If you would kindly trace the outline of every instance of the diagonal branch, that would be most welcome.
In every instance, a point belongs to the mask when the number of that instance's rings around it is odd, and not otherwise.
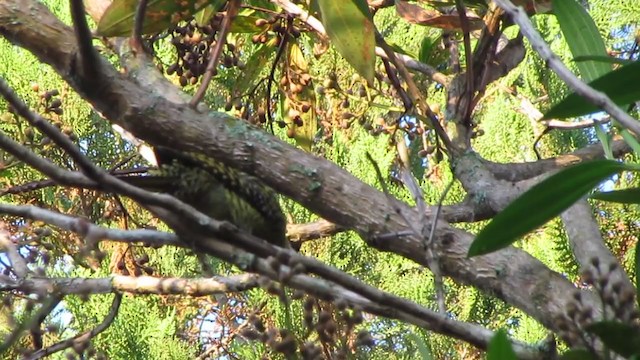
[[[41,349],[33,353],[25,358],[29,360],[36,360],[71,347],[78,343],[87,343],[94,337],[108,328],[114,320],[118,313],[122,298],[122,294],[115,294],[113,302],[107,315],[100,324],[91,330],[77,335],[73,337],[55,344],[44,349]]]
[[[529,17],[523,9],[515,6],[508,0],[495,0],[498,5],[504,10],[521,29],[524,36],[528,38],[533,48],[553,71],[572,89],[578,94],[586,98],[591,102],[608,113],[622,125],[636,134],[640,134],[640,123],[618,106],[605,94],[592,88],[576,76],[562,62],[551,50],[547,43],[543,40],[541,36],[534,28]]]
[[[581,271],[583,271],[592,265],[592,258],[597,258],[601,264],[608,266],[611,264],[618,264],[618,261],[605,244],[601,234],[599,226],[593,216],[593,212],[589,203],[585,200],[580,200],[562,214],[561,217],[566,230],[570,246]],[[612,283],[619,283],[623,289],[631,293],[635,293],[635,288],[628,276],[622,267],[618,266],[610,274]]]
[[[27,49],[58,72],[65,81],[107,118],[152,144],[167,146],[178,150],[195,152],[208,156],[260,178],[268,185],[326,219],[358,232],[372,246],[380,250],[393,252],[426,266],[426,261],[421,239],[411,236],[398,239],[376,240],[376,235],[406,231],[406,224],[394,211],[381,192],[364,183],[333,163],[298,150],[258,129],[224,114],[212,112],[204,116],[183,103],[173,102],[114,69],[106,60],[100,58],[96,65],[106,80],[98,87],[69,66],[75,50],[74,32],[60,22],[40,3],[33,1],[6,0],[0,3],[0,33],[10,41]],[[434,238],[441,250],[443,275],[451,277],[459,283],[472,285],[486,292],[494,294],[508,303],[518,307],[550,329],[557,329],[553,319],[563,312],[575,289],[572,283],[523,251],[512,247],[490,255],[469,259],[465,256],[474,235],[439,221]],[[398,200],[397,205],[413,221],[418,221],[420,215]],[[596,296],[588,292],[582,292],[585,302],[597,302]],[[226,227],[224,234],[235,240],[242,237]],[[255,245],[257,241],[252,237],[247,238]]]

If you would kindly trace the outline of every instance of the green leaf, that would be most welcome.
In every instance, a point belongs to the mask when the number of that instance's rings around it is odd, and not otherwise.
[[[600,358],[598,357],[592,353],[584,349],[574,349],[566,352],[559,358],[562,360],[597,360]]]
[[[520,237],[535,229],[560,214],[605,179],[618,172],[625,170],[635,170],[639,167],[609,160],[598,160],[579,164],[562,170],[539,183],[516,199],[494,218],[477,236],[471,245],[468,253],[468,257],[486,254],[508,246]]]
[[[575,0],[552,0],[552,6],[563,34],[570,49],[574,57],[586,56],[588,55],[607,56],[606,48],[603,40],[592,18],[581,4]],[[582,79],[588,82],[596,79],[611,71],[611,65],[609,64],[597,61],[584,61],[577,63]]]
[[[635,137],[626,129],[623,129],[620,131],[621,135],[625,141],[633,150],[636,154],[636,155],[640,155],[640,145]]]
[[[603,201],[613,202],[627,204],[640,204],[640,188],[630,188],[628,189],[619,190],[604,192],[597,192],[591,195],[590,198]]]
[[[504,329],[500,329],[493,337],[490,342],[488,346],[487,356],[486,359],[489,360],[516,360],[517,356],[511,346],[511,344]]]
[[[199,26],[203,26],[207,24],[221,7],[225,0],[210,0],[209,5],[205,7],[196,14],[195,17],[196,22]]]
[[[589,83],[591,87],[608,95],[611,100],[619,105],[629,104],[640,99],[640,60],[628,65],[624,66],[609,73]],[[573,93],[555,105],[544,115],[543,119],[560,118],[567,118],[589,114],[601,110],[596,106],[581,96]]]
[[[608,63],[612,64],[627,65],[631,64],[634,62],[633,60],[617,58],[606,55],[607,56],[597,55],[587,55],[583,56],[578,56],[573,59],[575,62],[590,61],[594,61]]]
[[[627,324],[613,321],[603,321],[588,326],[586,330],[591,333],[596,334],[608,348],[625,357],[640,354],[640,332],[635,328]]]
[[[433,358],[431,354],[431,352],[428,345],[423,338],[412,332],[407,335],[409,335],[409,339],[414,342],[417,348],[420,355],[419,359],[426,360],[432,360]]]
[[[388,44],[396,53],[411,56],[409,57],[416,58],[417,54],[403,48],[403,47],[396,43],[392,41],[387,41]]]
[[[611,136],[603,127],[600,123],[596,123],[594,127],[595,132],[597,137],[601,143],[605,154],[606,159],[613,160],[614,158],[612,151],[611,142]]]
[[[418,60],[423,63],[428,63],[431,53],[433,49],[433,43],[430,37],[428,36],[424,36],[421,43]]]
[[[375,57],[375,30],[366,0],[348,0],[344,1],[326,0],[317,0],[321,13],[321,17],[329,37],[338,51],[354,68],[358,73],[370,83],[372,83],[374,75]]]
[[[290,92],[286,92],[281,96],[286,96],[285,105],[288,113],[284,120],[288,125],[293,133],[296,144],[307,151],[311,151],[315,135],[317,131],[317,126],[316,101],[314,88],[311,80],[295,97]],[[306,73],[308,72],[309,66],[301,49],[296,42],[290,42],[288,48],[287,61],[290,68],[297,69]],[[295,110],[303,124],[297,124],[290,116],[290,109]],[[305,105],[312,105],[304,112]]]
[[[239,96],[245,96],[250,87],[257,81],[259,76],[262,75],[272,57],[275,49],[262,44],[257,49],[248,59],[246,63],[245,70],[239,74],[239,76],[233,84],[233,94]]]
[[[232,33],[257,33],[263,30],[255,25],[257,20],[261,18],[253,15],[237,15],[231,24],[230,31]]]
[[[184,19],[194,14],[210,3],[215,3],[215,1],[210,1],[186,0],[182,1],[168,0],[150,0],[147,4],[147,8],[145,12],[145,19],[143,23],[143,34],[154,33],[162,31]],[[107,37],[122,36],[129,36],[132,32],[138,0],[114,0],[104,13],[100,20],[96,31],[98,35]]]

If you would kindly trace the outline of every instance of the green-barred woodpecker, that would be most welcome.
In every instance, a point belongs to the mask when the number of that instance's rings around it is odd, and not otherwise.
[[[150,178],[157,178],[164,179],[167,184],[161,191],[169,193],[207,215],[215,219],[229,221],[242,229],[268,241],[273,244],[284,247],[291,247],[286,237],[286,220],[274,191],[256,178],[204,155],[178,152],[165,147],[154,148],[158,169],[151,172]],[[140,185],[148,188],[153,186]]]

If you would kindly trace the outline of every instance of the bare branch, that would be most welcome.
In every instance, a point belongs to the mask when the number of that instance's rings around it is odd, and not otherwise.
[[[540,35],[534,28],[529,17],[523,9],[515,6],[508,0],[496,0],[496,3],[511,17],[514,22],[520,26],[522,32],[529,40],[533,48],[553,71],[572,89],[578,94],[586,98],[591,102],[608,113],[622,125],[636,134],[640,135],[640,123],[615,104],[607,95],[594,89],[585,83],[572,73],[552,51]]]
[[[132,48],[141,53],[144,52],[144,48],[142,34],[145,17],[146,10],[147,6],[147,0],[140,0],[137,5],[134,20],[134,26],[132,32],[132,38],[131,40]]]
[[[346,289],[325,280],[301,275],[292,275],[284,284],[302,290],[319,298],[331,301],[341,299],[345,300],[352,306],[356,306],[372,314],[398,319],[436,332],[464,340],[481,349],[485,349],[493,336],[493,332],[474,324],[453,320],[446,315],[428,309],[413,302],[391,294],[383,292],[376,288],[362,283],[355,289]],[[273,280],[281,279],[283,271],[289,272],[284,265],[276,271],[267,261],[260,260],[255,263],[256,269]],[[518,341],[512,341],[512,345],[520,358],[525,359],[534,359],[540,356],[540,351]],[[342,276],[349,276],[343,273]]]
[[[91,77],[97,76],[96,66],[99,56],[92,43],[93,39],[91,31],[86,20],[85,10],[83,0],[70,0],[71,14],[78,46],[78,58],[80,67],[86,76]],[[93,79],[93,81],[98,81],[98,79]]]
[[[164,246],[168,245],[177,246],[185,246],[175,234],[145,229],[124,230],[101,227],[92,223],[86,219],[67,215],[29,205],[13,205],[4,203],[0,203],[0,213],[41,221],[58,227],[65,230],[75,232],[81,235],[92,234],[101,234],[101,239],[107,239],[131,243],[141,242],[151,246]]]
[[[113,68],[106,60],[100,59],[97,66],[107,80],[99,87],[88,87],[79,74],[68,66],[74,49],[59,44],[72,44],[73,34],[41,4],[31,0],[6,0],[0,3],[0,30],[6,39],[27,49],[51,66],[82,96],[109,119],[154,145],[168,146],[177,150],[195,152],[213,158],[259,178],[274,189],[324,218],[356,231],[372,246],[382,251],[391,251],[426,266],[421,240],[411,236],[390,240],[380,240],[374,235],[404,231],[406,224],[388,204],[383,193],[374,189],[334,164],[298,150],[258,129],[223,114],[213,112],[203,116],[181,102],[169,101],[164,95],[159,95]],[[556,329],[557,325],[553,320],[572,299],[573,284],[525,252],[512,247],[485,256],[468,259],[466,255],[474,235],[443,223],[437,230],[434,239],[442,250],[443,275],[450,276],[459,283],[473,285],[483,291],[488,292],[521,309],[550,329]],[[264,254],[276,251],[254,238],[240,233],[234,228],[217,223],[223,231],[219,234],[232,240],[243,239],[261,248],[251,248]],[[420,217],[404,203],[393,199],[414,222]],[[597,298],[588,292],[583,292],[584,302],[597,303]],[[238,246],[246,247],[249,243],[237,242]],[[38,26],[47,22],[47,27]]]
[[[77,343],[87,343],[94,337],[108,328],[114,320],[118,312],[122,299],[122,294],[115,294],[113,302],[107,315],[100,324],[91,330],[75,336],[72,338],[62,341],[44,349],[39,350],[29,355],[26,359],[33,360],[39,359],[70,347]]]
[[[287,224],[287,238],[293,242],[303,242],[324,237],[328,237],[343,231],[345,231],[345,229],[336,224],[326,220],[322,219],[318,221],[300,224]]]
[[[519,181],[537,176],[544,173],[576,164],[581,162],[586,161],[604,158],[604,152],[600,143],[596,143],[577,150],[572,153],[560,155],[556,157],[533,162],[517,163],[497,163],[486,160],[481,160],[496,177],[496,178],[508,181]],[[619,157],[631,151],[631,149],[625,141],[619,136],[614,136],[611,146],[614,157]]]
[[[203,296],[233,292],[241,292],[258,287],[258,274],[242,274],[227,277],[217,276],[206,278],[161,278],[149,276],[140,276],[136,277],[117,275],[105,278],[54,278],[34,277],[19,281],[13,281],[5,280],[0,283],[0,291],[15,291],[27,294],[55,293],[61,296],[72,295],[89,295],[125,292],[135,294],[178,295]]]

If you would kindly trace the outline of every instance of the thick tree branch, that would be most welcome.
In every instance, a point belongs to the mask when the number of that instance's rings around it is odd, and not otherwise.
[[[54,278],[32,277],[19,282],[15,282],[5,279],[0,281],[0,291],[16,291],[25,294],[32,294],[55,293],[62,296],[73,295],[104,294],[125,292],[135,294],[178,295],[203,296],[233,292],[241,292],[258,287],[258,274],[243,274],[226,277],[217,276],[210,278],[189,279],[185,278],[162,278],[147,276],[134,277],[117,275],[105,278]]]
[[[540,160],[534,162],[518,163],[497,163],[486,160],[481,160],[486,167],[495,175],[497,179],[515,182],[535,177],[548,172],[580,163],[586,161],[604,158],[604,153],[601,143],[596,143],[577,150],[572,153],[562,155],[552,158]],[[619,157],[631,151],[631,149],[620,136],[614,136],[611,146],[614,157]]]
[[[606,246],[590,205],[586,200],[580,200],[562,214],[561,217],[566,230],[570,246],[582,272],[593,265],[592,259],[597,258],[600,264],[608,267],[611,264],[618,264],[618,261],[607,246]],[[612,283],[619,283],[623,289],[631,293],[635,293],[635,288],[631,281],[621,266],[617,266],[610,274],[610,279]]]
[[[397,253],[426,266],[426,261],[421,239],[410,237],[373,242],[375,235],[406,231],[405,223],[388,203],[382,193],[365,184],[334,164],[296,149],[257,129],[221,113],[199,114],[184,103],[169,102],[162,96],[120,73],[103,59],[96,64],[106,81],[98,85],[75,72],[69,65],[76,48],[73,32],[61,23],[42,5],[34,1],[8,0],[0,3],[0,32],[9,40],[24,47],[35,54],[40,60],[50,65],[80,94],[109,119],[154,145],[164,145],[180,150],[197,152],[212,157],[256,176],[281,193],[290,197],[317,214],[344,227],[356,230],[376,248]],[[551,329],[555,329],[554,317],[563,312],[575,289],[571,283],[523,251],[511,248],[485,256],[467,259],[466,254],[474,235],[440,222],[434,238],[442,258],[443,273],[461,283],[472,285],[492,294],[521,309]],[[421,217],[405,204],[397,201],[397,206],[416,222]],[[596,301],[591,293],[583,292],[585,301]]]

